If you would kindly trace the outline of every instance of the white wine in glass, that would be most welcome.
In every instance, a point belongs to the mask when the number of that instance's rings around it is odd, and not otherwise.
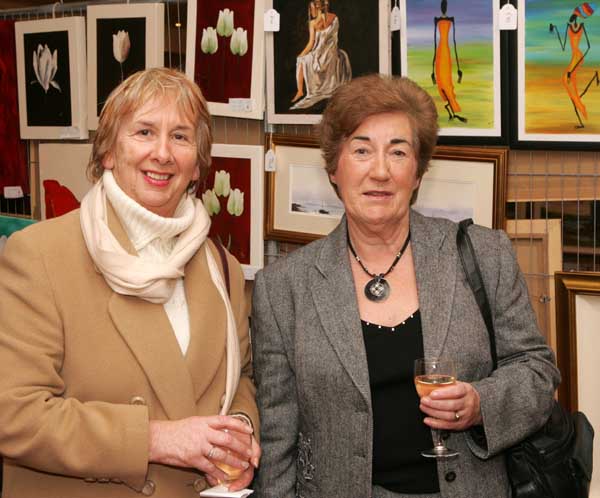
[[[451,386],[456,382],[456,369],[453,361],[440,358],[424,358],[415,360],[414,373],[415,387],[420,398],[428,395],[433,391],[439,388]],[[432,428],[432,433],[434,437],[434,447],[429,450],[425,450],[421,452],[421,456],[432,458],[444,458],[456,456],[459,453],[446,447],[442,437],[442,430]]]

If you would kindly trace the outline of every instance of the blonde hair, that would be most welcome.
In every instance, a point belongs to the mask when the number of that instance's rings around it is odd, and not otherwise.
[[[107,155],[115,150],[118,133],[125,120],[140,107],[147,102],[172,97],[180,112],[186,116],[194,125],[197,150],[197,161],[200,173],[199,181],[190,183],[188,190],[195,190],[198,184],[203,181],[209,171],[211,160],[212,133],[210,116],[206,102],[199,87],[181,72],[166,68],[151,68],[131,75],[111,92],[101,112],[97,131],[94,139],[91,157],[86,170],[88,178],[94,183],[101,178],[104,171],[103,162]]]

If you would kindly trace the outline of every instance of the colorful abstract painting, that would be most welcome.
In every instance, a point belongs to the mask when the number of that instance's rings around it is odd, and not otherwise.
[[[417,1],[403,0],[400,5],[403,11],[402,46],[402,74],[412,79],[428,91],[434,99],[438,110],[440,135],[465,136],[499,137],[501,133],[500,47],[497,20],[498,1],[475,2],[468,0],[421,0]]]

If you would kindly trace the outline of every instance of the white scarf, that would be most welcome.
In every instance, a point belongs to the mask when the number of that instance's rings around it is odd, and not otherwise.
[[[81,201],[80,219],[84,240],[92,259],[107,283],[116,293],[138,297],[152,303],[162,304],[168,301],[172,293],[176,280],[184,276],[184,267],[206,240],[210,227],[210,219],[202,203],[197,199],[188,198],[194,203],[195,213],[194,219],[190,226],[180,234],[169,257],[163,262],[142,260],[139,256],[130,254],[120,245],[108,226],[105,191],[102,178],[94,185]],[[241,371],[239,345],[235,320],[222,276],[207,244],[205,244],[206,257],[211,278],[225,305],[227,318],[227,367],[225,401],[220,413],[227,414],[238,386]]]

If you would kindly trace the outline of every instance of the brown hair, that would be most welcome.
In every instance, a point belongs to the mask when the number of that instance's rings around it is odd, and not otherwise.
[[[198,181],[190,183],[188,190],[193,191],[206,176],[210,168],[212,139],[211,121],[206,102],[199,87],[181,72],[166,68],[151,68],[131,75],[111,92],[101,112],[97,131],[94,139],[91,157],[86,170],[89,179],[94,182],[101,178],[104,171],[103,162],[107,154],[114,151],[119,130],[126,118],[148,101],[169,97],[173,98],[180,111],[194,124],[197,153],[197,161],[201,176]]]
[[[430,95],[417,84],[405,77],[395,77],[373,74],[356,78],[337,88],[328,103],[321,121],[316,127],[327,173],[330,175],[335,173],[341,149],[344,142],[361,124],[364,120],[373,115],[391,112],[403,113],[408,118],[413,135],[413,145],[417,159],[417,178],[421,179],[427,169],[437,141],[438,124],[436,107]],[[410,203],[416,201],[416,190]]]

